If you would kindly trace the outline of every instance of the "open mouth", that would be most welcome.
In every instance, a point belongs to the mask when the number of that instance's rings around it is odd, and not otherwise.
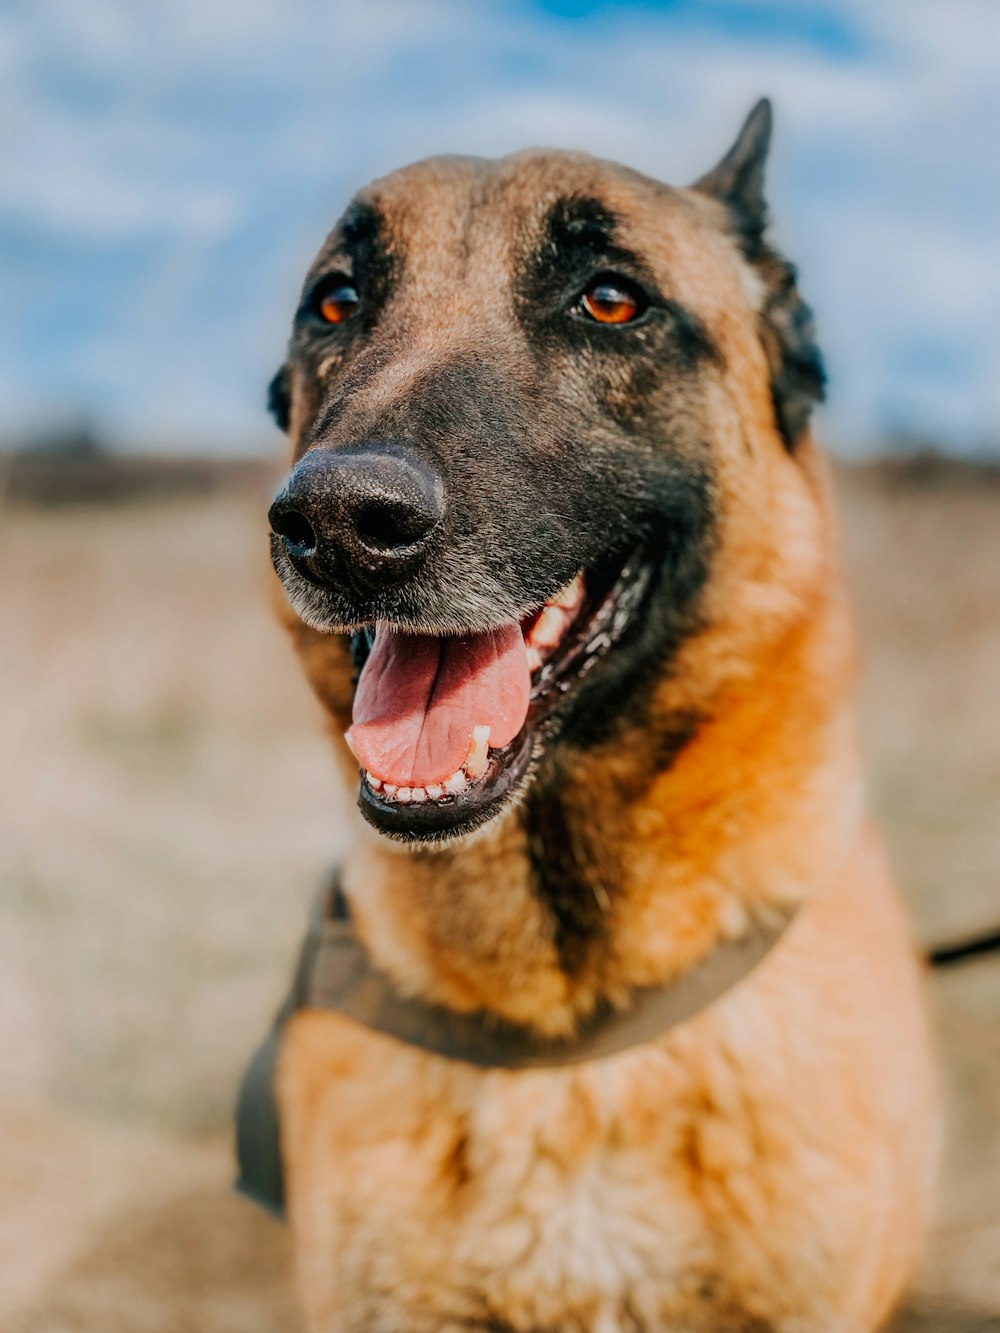
[[[549,721],[571,700],[585,678],[624,636],[650,585],[653,570],[641,547],[594,570],[581,571],[546,603],[519,622],[479,634],[451,637],[403,632],[386,623],[355,634],[351,645],[361,668],[347,740],[361,767],[361,811],[380,832],[403,839],[439,840],[464,835],[498,814],[526,787],[532,764],[539,756]]]

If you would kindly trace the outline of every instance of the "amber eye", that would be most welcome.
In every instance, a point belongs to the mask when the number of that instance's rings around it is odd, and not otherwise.
[[[580,305],[586,316],[601,324],[624,324],[634,321],[644,311],[640,296],[619,282],[609,279],[599,279],[586,290],[580,300]]]
[[[316,302],[316,309],[319,315],[327,324],[342,324],[355,313],[360,301],[357,289],[345,279],[331,283],[319,292]]]

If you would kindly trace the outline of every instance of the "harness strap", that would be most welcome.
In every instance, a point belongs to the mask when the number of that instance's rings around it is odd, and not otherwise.
[[[575,1034],[551,1038],[483,1011],[466,1013],[402,996],[385,975],[376,969],[355,937],[346,911],[321,917],[304,985],[303,1005],[340,1012],[371,1029],[437,1055],[481,1067],[513,1070],[569,1066],[606,1058],[654,1038],[699,1013],[750,973],[782,937],[791,917],[782,915],[740,938],[718,944],[704,961],[667,985],[633,990],[628,1008],[617,1008],[604,1001],[582,1020]]]
[[[236,1189],[280,1220],[285,1217],[285,1191],[275,1079],[277,1063],[285,1024],[295,1011],[306,1005],[316,953],[325,922],[330,916],[347,921],[347,904],[339,888],[339,875],[335,869],[328,885],[317,895],[311,910],[309,926],[299,953],[290,993],[279,1010],[268,1034],[253,1055],[242,1080],[236,1107],[236,1149],[238,1169]]]
[[[280,1220],[285,1216],[285,1197],[283,1169],[280,1147],[280,1129],[275,1091],[275,1071],[282,1035],[282,1023],[276,1022],[253,1056],[242,1081],[236,1109],[236,1145],[238,1169],[236,1189]]]
[[[795,912],[776,913],[742,937],[720,942],[703,961],[667,985],[635,989],[626,1009],[602,1001],[569,1037],[548,1037],[485,1012],[463,1013],[399,994],[388,977],[376,969],[352,931],[348,909],[335,875],[318,900],[299,958],[291,993],[267,1038],[253,1058],[243,1081],[237,1111],[238,1189],[278,1216],[284,1215],[284,1196],[274,1075],[284,1022],[299,1008],[318,1008],[342,1013],[370,1029],[442,1057],[482,1067],[515,1070],[562,1067],[603,1059],[655,1038],[701,1012],[746,977],[780,941]]]

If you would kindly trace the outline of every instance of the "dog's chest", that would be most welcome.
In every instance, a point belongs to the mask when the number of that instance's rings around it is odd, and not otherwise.
[[[674,1086],[678,1077],[669,1054],[627,1056],[578,1071],[488,1075],[386,1048],[384,1040],[344,1035],[336,1070],[309,1058],[309,1019],[297,1035],[299,1064],[298,1095],[283,1106],[290,1154],[291,1205],[312,1328],[319,1330],[484,1330],[577,1328],[592,1333],[631,1333],[682,1318],[685,1329],[766,1328],[738,1317],[718,1323],[720,1300],[736,1314],[740,1293],[720,1296],[717,1276],[730,1262],[716,1214],[734,1204],[751,1212],[764,1208],[774,1184],[758,1161],[750,1168],[744,1136],[707,1114],[695,1133],[696,1106]],[[316,1079],[303,1098],[301,1074],[308,1064]]]

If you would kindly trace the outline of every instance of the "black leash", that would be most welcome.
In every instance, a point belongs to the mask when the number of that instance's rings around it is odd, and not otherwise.
[[[982,934],[948,944],[937,946],[929,950],[926,956],[930,967],[947,967],[1000,950],[1000,928]]]

